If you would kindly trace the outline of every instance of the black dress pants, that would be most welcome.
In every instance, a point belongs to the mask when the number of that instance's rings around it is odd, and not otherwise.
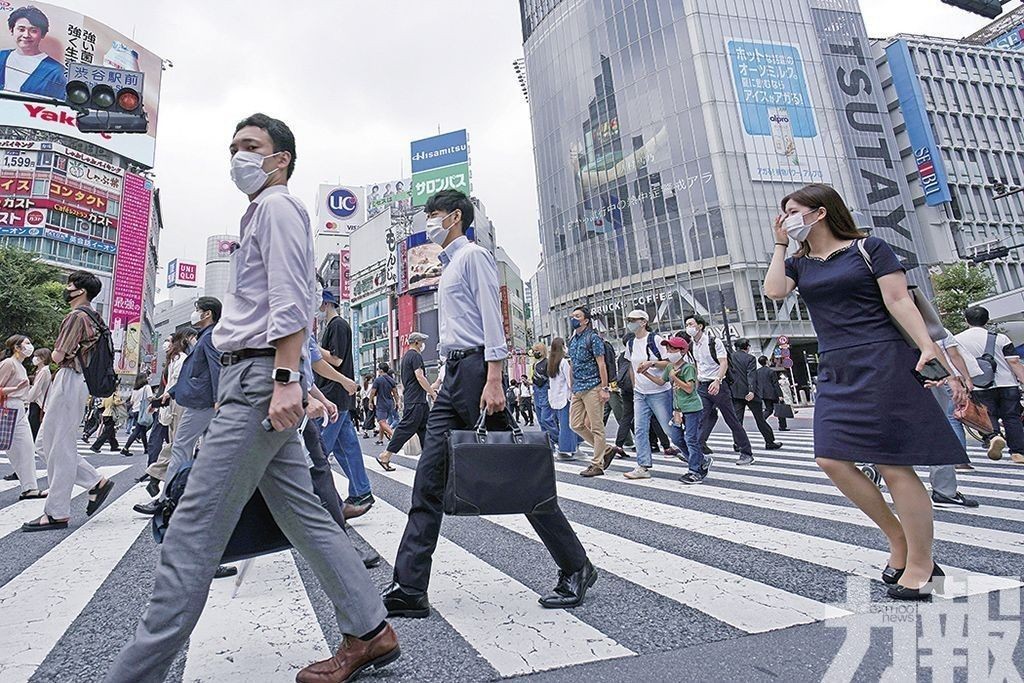
[[[775,406],[781,402],[769,399],[763,399],[764,405],[764,409],[763,414],[766,420],[774,415]],[[778,417],[780,430],[787,431],[787,417]]]
[[[100,435],[91,448],[96,451],[100,450],[103,444],[108,442],[112,451],[120,450],[116,436],[116,423],[114,417],[103,416],[102,421],[102,429]]]
[[[427,419],[430,411],[428,403],[412,404],[406,404],[401,419],[394,429],[392,438],[386,448],[388,453],[398,453],[414,434],[419,436],[421,449],[425,440],[427,425]]]
[[[37,437],[43,414],[38,404],[32,402],[29,406],[29,422],[33,440]]]
[[[445,485],[448,438],[450,430],[473,429],[479,417],[481,397],[487,374],[486,363],[480,352],[458,360],[447,360],[444,383],[429,415],[426,436],[416,471],[408,520],[395,562],[394,579],[404,588],[415,591],[428,591],[433,552],[436,546],[443,516],[443,494]],[[561,571],[571,573],[579,571],[586,561],[586,552],[562,511],[557,509],[549,513],[525,515]],[[487,417],[488,429],[508,428],[504,413]]]
[[[622,411],[621,419],[618,420],[618,427],[615,442],[616,446],[623,447],[629,438],[634,428],[634,396],[633,392],[622,391],[621,395]]]
[[[752,401],[746,401],[742,399],[733,399],[734,406],[737,417],[742,424],[744,418],[746,406],[750,406],[755,422],[767,446],[775,442],[775,436],[771,427],[767,422],[761,400],[755,397]]]
[[[340,527],[346,527],[342,509],[343,502],[336,488],[331,467],[324,447],[320,430],[316,420],[308,420],[302,434],[303,441],[313,463],[310,471],[314,491],[321,501],[324,507]]]

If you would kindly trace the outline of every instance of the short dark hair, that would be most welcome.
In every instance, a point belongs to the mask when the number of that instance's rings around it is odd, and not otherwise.
[[[448,214],[456,210],[461,210],[461,226],[463,233],[472,225],[474,218],[474,207],[465,193],[457,190],[448,189],[440,191],[429,198],[423,211],[428,215],[438,209]]]
[[[207,296],[203,296],[198,298],[195,305],[197,310],[208,311],[212,313],[214,323],[219,322],[222,312],[222,304],[220,300],[214,297]]]
[[[98,277],[87,271],[74,271],[68,276],[67,283],[74,285],[77,289],[81,289],[86,292],[87,298],[90,302],[99,294],[102,288],[102,284]]]
[[[295,139],[291,130],[284,122],[261,113],[256,113],[240,121],[236,126],[235,133],[245,127],[251,126],[266,130],[273,143],[274,153],[285,152],[290,152],[290,159],[287,169],[287,178],[291,177],[294,171],[297,156]]]
[[[744,338],[741,338],[735,341],[735,347],[739,350],[747,351],[750,347],[750,343],[748,339]]]
[[[592,314],[589,306],[585,305],[579,305],[573,308],[573,312],[578,311],[576,310],[583,312],[584,318],[588,321],[592,319]]]
[[[24,6],[12,12],[8,19],[9,30],[13,32],[15,25],[19,19],[27,19],[32,26],[39,28],[44,37],[49,31],[49,22],[47,16],[40,10],[33,6]]]
[[[701,316],[695,313],[693,314],[687,315],[683,321],[691,319],[698,325],[706,329],[707,325],[707,321]]]
[[[981,306],[971,306],[964,311],[964,316],[968,324],[973,327],[982,327],[989,323],[990,317],[989,311],[985,308]]]
[[[390,373],[390,365],[386,362],[380,362],[378,365],[378,370],[383,372],[386,373]]]
[[[763,355],[758,358],[758,360],[759,364],[763,366],[767,366],[768,362],[768,357]]]
[[[52,364],[52,353],[50,349],[45,347],[43,348],[36,349],[33,355],[40,358],[46,366]]]

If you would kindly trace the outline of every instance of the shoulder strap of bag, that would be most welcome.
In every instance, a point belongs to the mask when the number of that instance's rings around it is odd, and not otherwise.
[[[647,339],[647,359],[651,360],[652,355],[659,360],[663,360],[657,346],[654,333],[649,331]]]
[[[984,354],[990,356],[994,358],[995,345],[996,347],[997,333],[988,330],[985,349]]]

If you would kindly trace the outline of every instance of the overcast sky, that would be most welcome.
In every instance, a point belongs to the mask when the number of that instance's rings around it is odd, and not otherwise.
[[[534,272],[540,253],[529,109],[520,92],[511,63],[523,54],[518,7],[516,0],[308,0],[297,2],[250,0],[143,2],[123,0],[52,0],[90,15],[130,36],[175,65],[163,75],[156,166],[165,220],[160,249],[160,267],[175,257],[204,262],[206,235],[236,231],[246,200],[229,181],[227,149],[236,121],[257,110],[286,121],[297,135],[298,160],[290,188],[312,208],[318,183],[339,181],[356,185],[407,176],[410,140],[464,127],[469,130],[474,192],[484,203],[497,229],[497,238],[528,278]],[[860,0],[870,36],[884,37],[901,31],[961,38],[988,21],[932,0]]]

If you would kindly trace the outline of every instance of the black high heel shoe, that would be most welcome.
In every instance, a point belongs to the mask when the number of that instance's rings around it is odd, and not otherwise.
[[[928,599],[934,591],[942,593],[944,584],[945,574],[941,567],[937,563],[933,563],[933,571],[929,581],[924,584],[920,589],[909,588],[898,584],[889,586],[888,593],[889,597],[897,600],[914,601],[918,601]]]
[[[905,568],[894,568],[887,564],[881,575],[882,580],[885,584],[892,585],[896,585],[905,571]]]

